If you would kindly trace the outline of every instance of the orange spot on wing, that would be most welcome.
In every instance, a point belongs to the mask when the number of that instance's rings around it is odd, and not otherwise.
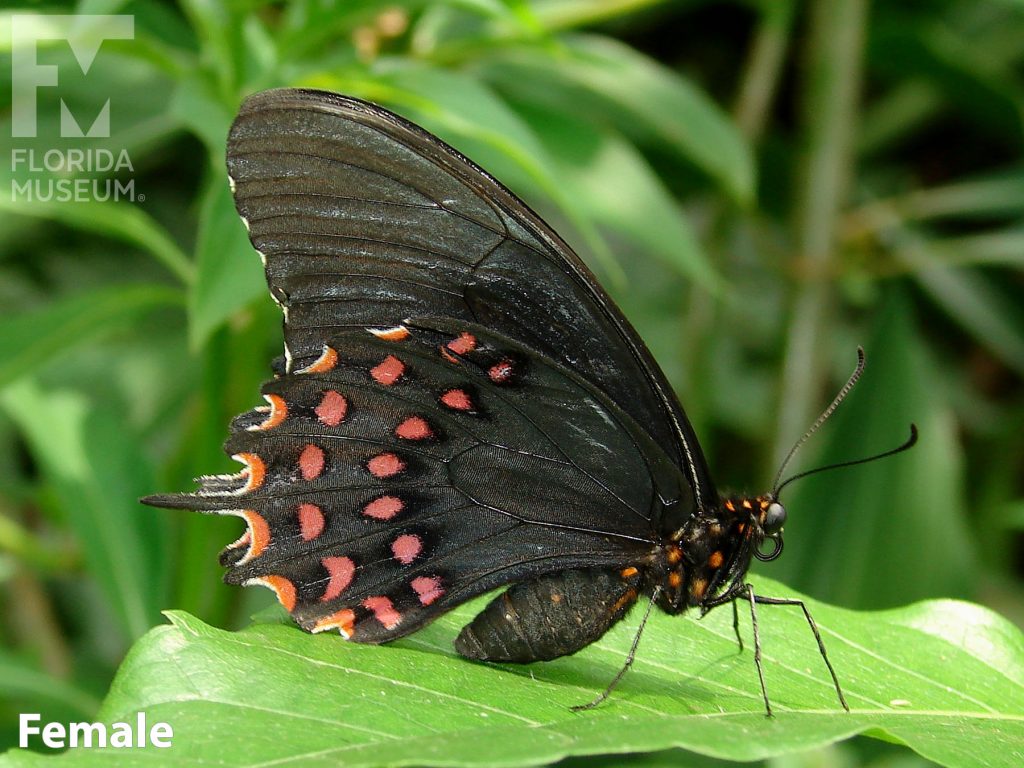
[[[294,610],[296,602],[296,589],[293,583],[284,577],[277,575],[270,575],[266,576],[254,578],[247,581],[245,585],[259,585],[267,587],[274,591],[280,603],[287,611],[291,612]]]
[[[243,510],[241,515],[246,521],[251,537],[250,547],[246,554],[236,565],[242,564],[257,557],[266,549],[271,540],[269,525],[263,517],[253,510]]]
[[[368,329],[370,333],[383,340],[395,342],[407,339],[410,335],[410,331],[404,326],[398,326],[390,329]]]
[[[233,456],[233,459],[244,464],[245,468],[241,471],[241,475],[247,478],[245,485],[237,492],[240,494],[248,493],[257,489],[264,483],[266,469],[263,460],[257,455],[253,453],[241,453]]]
[[[351,609],[343,609],[316,621],[316,622],[310,630],[313,634],[333,629],[337,629],[347,639],[352,638],[355,615]]]
[[[302,374],[321,373],[328,372],[336,367],[338,360],[338,352],[328,345],[325,345],[323,351],[318,359],[308,366],[296,372]]]
[[[283,398],[278,395],[272,394],[264,395],[265,400],[270,404],[270,412],[266,419],[261,423],[250,428],[250,429],[259,431],[271,429],[281,424],[287,416],[288,412],[287,405]]]

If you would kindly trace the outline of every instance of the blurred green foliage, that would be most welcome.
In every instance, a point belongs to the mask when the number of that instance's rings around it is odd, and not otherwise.
[[[10,109],[0,134],[0,513],[0,746],[12,743],[19,710],[65,721],[91,716],[129,645],[173,606],[222,627],[240,626],[266,595],[224,588],[214,553],[237,535],[237,522],[142,509],[134,500],[145,492],[188,488],[192,476],[235,468],[219,451],[230,417],[252,406],[280,342],[280,319],[265,293],[260,265],[233,210],[222,163],[226,130],[243,95],[279,85],[322,87],[377,101],[423,124],[501,178],[548,218],[594,268],[660,360],[693,420],[721,486],[763,491],[782,458],[852,366],[857,343],[868,350],[868,372],[848,403],[802,453],[793,469],[852,458],[896,445],[913,419],[923,435],[917,449],[896,459],[804,480],[788,490],[787,553],[764,572],[810,594],[851,607],[887,607],[930,596],[971,597],[1022,622],[1021,532],[1024,527],[1024,187],[1024,4],[1011,0],[940,0],[930,3],[599,0],[476,0],[326,3],[87,1],[29,6],[0,13],[0,56],[11,63],[15,16],[40,13],[131,14],[135,39],[105,42],[88,73],[82,73],[64,39],[41,42],[38,61],[58,66],[60,86],[38,88],[38,136],[12,139]],[[128,152],[136,200],[45,203],[14,194],[12,183],[104,175],[28,168],[11,153],[82,146]],[[74,115],[96,115],[110,98],[110,138],[60,139],[61,99]]]

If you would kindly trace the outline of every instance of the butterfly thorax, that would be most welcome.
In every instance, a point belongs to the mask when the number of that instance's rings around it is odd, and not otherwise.
[[[755,497],[724,497],[717,506],[693,515],[682,528],[670,535],[660,551],[661,569],[654,569],[654,576],[663,589],[658,601],[663,610],[674,614],[699,606],[706,610],[718,604],[721,596],[741,584],[753,557],[769,533],[765,527],[773,528],[778,512],[772,509],[773,503],[779,510],[782,506],[771,496]],[[775,536],[781,531],[772,531]]]

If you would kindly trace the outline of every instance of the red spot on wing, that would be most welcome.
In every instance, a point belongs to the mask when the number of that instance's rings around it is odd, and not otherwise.
[[[299,459],[299,466],[302,477],[306,480],[312,480],[318,477],[322,473],[325,462],[325,458],[324,451],[319,447],[312,444],[307,444],[301,452]]]
[[[426,420],[419,416],[413,416],[406,419],[396,428],[395,433],[399,438],[410,440],[421,440],[429,438],[433,436],[432,430]]]
[[[401,620],[401,614],[395,609],[391,600],[385,596],[373,596],[363,600],[362,605],[367,609],[373,612],[375,617],[386,629],[390,630],[398,626]]]
[[[440,401],[449,408],[459,411],[471,411],[474,409],[472,401],[469,395],[462,389],[450,389],[441,396]]]
[[[413,589],[417,594],[422,605],[427,606],[442,596],[445,592],[441,585],[441,581],[440,577],[434,576],[421,576],[413,579],[410,584]]]
[[[355,563],[348,557],[325,557],[320,561],[329,574],[329,581],[321,600],[325,602],[335,599],[348,587],[352,580],[355,572]]]
[[[368,462],[367,467],[371,474],[380,479],[391,477],[403,471],[406,467],[406,463],[395,454],[390,452],[378,455],[372,458]]]
[[[477,341],[473,335],[467,332],[462,332],[457,338],[449,342],[446,346],[452,352],[458,355],[463,355],[467,354],[475,349],[477,345]]]
[[[301,536],[304,541],[310,541],[316,538],[323,530],[325,523],[324,516],[321,510],[317,505],[310,503],[301,503],[298,508],[298,516],[300,527]]]
[[[390,386],[397,382],[404,373],[405,369],[404,363],[393,355],[388,355],[384,360],[370,371],[372,377],[380,384],[386,386]]]
[[[324,391],[320,404],[315,408],[315,412],[320,422],[329,427],[335,427],[343,421],[347,413],[348,404],[346,398],[338,392],[332,390]]]
[[[363,509],[363,514],[369,517],[379,520],[389,520],[402,511],[404,504],[402,500],[394,496],[381,496],[367,504]]]
[[[418,536],[411,534],[405,534],[396,538],[391,544],[391,548],[395,558],[403,564],[407,565],[413,562],[422,550],[422,542]]]
[[[512,377],[514,370],[513,360],[506,359],[490,367],[488,371],[488,376],[493,383],[505,383]]]
[[[326,617],[317,620],[310,630],[313,633],[317,633],[332,629],[338,629],[341,634],[347,639],[352,636],[355,619],[355,613],[350,609],[342,609]]]

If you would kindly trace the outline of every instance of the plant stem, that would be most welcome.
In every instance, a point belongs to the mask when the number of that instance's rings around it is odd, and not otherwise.
[[[867,11],[867,0],[839,0],[810,4],[809,43],[805,61],[802,116],[805,156],[802,182],[797,190],[795,231],[798,250],[793,266],[795,282],[774,449],[775,463],[782,460],[793,440],[807,427],[816,411],[825,374],[818,350],[828,319],[831,291],[825,277],[833,271],[838,216],[853,167],[853,128],[857,112]]]

